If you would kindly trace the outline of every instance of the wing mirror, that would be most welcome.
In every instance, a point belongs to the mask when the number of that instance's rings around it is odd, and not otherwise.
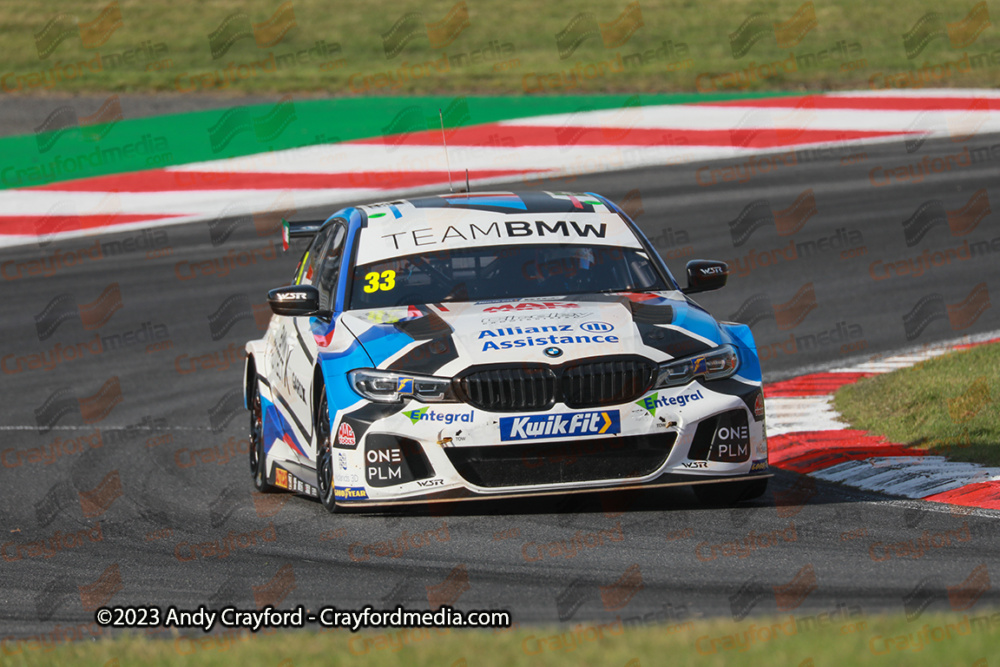
[[[268,303],[275,314],[281,316],[311,316],[320,314],[319,293],[313,285],[293,285],[274,289],[268,291]]]
[[[713,260],[691,260],[686,266],[688,286],[681,291],[685,294],[690,294],[720,289],[726,285],[729,273],[728,266],[725,262]]]

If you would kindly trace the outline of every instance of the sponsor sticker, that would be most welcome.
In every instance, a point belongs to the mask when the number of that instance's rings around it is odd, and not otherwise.
[[[305,494],[314,497],[318,497],[318,492],[314,486],[303,481],[290,473],[286,470],[279,467],[276,469],[275,478],[275,485],[282,488],[298,493]]]
[[[342,422],[338,430],[338,444],[352,446],[356,445],[356,439],[353,427],[348,422]],[[342,453],[340,456],[343,457]]]
[[[588,332],[608,332],[614,329],[613,325],[603,322],[587,322],[580,325],[581,329]]]
[[[708,460],[733,463],[750,459],[750,446],[749,429],[745,412],[741,410],[724,413],[719,416],[712,439],[711,447]]]
[[[501,417],[500,422],[501,441],[512,441],[573,436],[587,436],[620,434],[620,414],[617,409],[607,411],[598,411],[525,416],[521,417]]]
[[[579,334],[575,335],[568,335],[528,336],[495,342],[487,339],[483,344],[482,351],[542,346],[584,344],[598,344],[605,343],[618,344],[620,341],[617,335],[593,334]],[[493,332],[487,331],[481,333],[480,338]],[[541,327],[545,329],[553,329],[556,327]]]
[[[366,499],[368,498],[366,490],[364,487],[335,487],[334,491],[335,499],[348,500]]]
[[[425,421],[442,422],[446,424],[450,424],[458,422],[465,423],[470,423],[474,421],[474,411],[458,413],[454,412],[439,412],[426,407],[410,411],[404,411],[402,414],[408,418],[415,424],[420,421]]]
[[[341,452],[338,452],[338,464],[339,468],[343,470],[347,470],[347,458],[345,454]]]
[[[408,482],[413,478],[404,462],[401,450],[396,447],[373,447],[369,445],[369,449],[365,452],[366,468],[366,480],[371,486],[381,487]]]
[[[435,226],[420,227],[413,218],[405,217],[409,222],[403,230],[381,224],[372,224],[362,232],[356,264],[363,265],[379,259],[409,255],[415,253],[498,245],[511,246],[542,243],[557,245],[575,245],[579,244],[639,248],[639,244],[635,236],[619,217],[611,213],[588,213],[568,216],[564,213],[531,213],[532,220],[511,220],[507,215],[498,220],[493,213],[451,210],[447,211],[435,211]]]
[[[524,322],[554,321],[565,320],[578,320],[590,317],[594,314],[590,311],[560,310],[555,311],[541,312],[522,314],[512,314],[498,315],[482,318],[480,321],[482,325],[487,326],[509,325]]]
[[[400,309],[380,310],[371,310],[366,313],[364,317],[367,321],[373,324],[393,324],[404,320],[409,319],[409,310],[405,308]]]
[[[397,393],[413,393],[413,378],[401,378],[403,377],[397,379]]]
[[[756,460],[751,463],[750,472],[760,472],[764,471],[768,469],[768,463],[766,459],[764,460]]]
[[[522,302],[515,304],[508,304],[486,308],[483,312],[491,313],[500,312],[518,312],[536,310],[547,310],[563,308],[569,308],[574,309],[579,307],[577,303],[557,302]]]
[[[527,327],[508,327],[493,329],[488,329],[480,331],[478,335],[478,339],[505,337],[509,336],[555,332],[571,332],[573,328],[573,324],[562,324],[560,325],[537,326]]]
[[[636,404],[645,409],[652,415],[655,415],[656,409],[660,407],[671,406],[682,407],[691,402],[701,400],[703,396],[700,389],[696,391],[680,395],[659,397],[659,393],[655,392],[652,394],[637,401]]]

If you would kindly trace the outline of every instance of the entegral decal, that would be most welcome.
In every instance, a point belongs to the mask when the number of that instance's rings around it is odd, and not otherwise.
[[[608,435],[620,433],[620,415],[618,410],[541,415],[535,415],[520,417],[501,417],[500,422],[501,441],[526,440],[551,437]]]
[[[690,402],[699,400],[703,398],[701,390],[685,394],[675,396],[658,398],[658,391],[642,399],[636,401],[636,404],[645,409],[651,414],[655,414],[657,408],[669,405],[675,405],[678,407],[682,407]]]
[[[404,411],[402,414],[409,418],[414,425],[419,421],[430,421],[443,422],[447,424],[458,422],[470,423],[474,421],[474,411],[458,413],[433,411],[426,407],[410,411]]]

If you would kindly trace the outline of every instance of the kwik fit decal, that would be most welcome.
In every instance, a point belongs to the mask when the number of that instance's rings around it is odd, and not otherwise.
[[[510,441],[573,436],[609,435],[620,433],[620,415],[618,409],[608,411],[599,411],[515,417],[504,417],[500,419],[501,440]]]

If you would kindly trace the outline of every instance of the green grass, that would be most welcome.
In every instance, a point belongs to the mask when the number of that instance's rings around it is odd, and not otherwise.
[[[989,465],[1000,465],[1000,412],[996,403],[1000,394],[1000,344],[994,343],[944,355],[920,363],[912,367],[865,379],[842,388],[835,394],[835,407],[853,427],[883,435],[895,442],[912,445],[955,460],[971,461]]]
[[[710,665],[753,664],[817,666],[830,665],[892,665],[923,666],[984,664],[989,655],[995,658],[1000,632],[1000,615],[981,611],[962,614],[927,613],[908,623],[902,615],[842,617],[819,626],[815,618],[804,615],[749,619],[736,623],[726,620],[695,621],[673,626],[605,627],[600,639],[594,626],[517,628],[505,632],[412,630],[351,634],[347,630],[249,635],[151,639],[137,636],[65,643],[48,652],[34,649],[11,655],[23,645],[6,641],[0,664],[13,666],[88,665],[114,667],[132,665],[156,666],[178,664],[298,667],[304,665],[414,667],[505,667],[517,665],[551,665],[571,667],[634,667],[658,665]]]
[[[85,49],[81,35],[71,35],[42,58],[35,37],[60,13],[48,36],[96,21],[109,0],[48,0],[44,2],[8,2],[0,5],[0,69],[4,92],[158,91],[246,93],[255,92],[315,92],[323,95],[636,92],[710,92],[704,74],[718,75],[783,60],[789,63],[779,73],[747,81],[720,92],[767,89],[799,90],[869,88],[879,76],[956,62],[942,71],[943,78],[918,82],[922,86],[996,86],[998,69],[988,56],[1000,47],[1000,30],[990,24],[971,42],[976,15],[949,41],[945,26],[962,23],[976,4],[972,1],[944,5],[938,0],[917,0],[905,4],[852,1],[814,3],[815,25],[779,46],[773,26],[793,19],[803,2],[715,0],[710,11],[694,0],[667,3],[641,2],[626,15],[627,1],[578,0],[571,3],[539,3],[534,0],[467,0],[468,24],[450,43],[440,40],[435,48],[423,26],[444,20],[456,0],[379,0],[332,4],[325,0],[290,0],[295,25],[271,45],[262,29],[262,47],[249,32],[215,59],[207,37],[235,12],[245,12],[244,25],[262,24],[276,14],[280,0],[215,0],[197,4],[147,0],[118,0],[122,24],[102,43],[91,37]],[[555,38],[581,12],[592,16],[579,25],[604,24],[605,38],[596,31],[562,59]],[[406,13],[420,12],[413,38],[396,54],[388,58],[383,38]],[[939,27],[924,49],[909,59],[903,38],[927,12],[938,12],[930,27]],[[763,14],[754,25],[763,30],[763,37],[736,59],[729,37],[754,13]],[[77,76],[68,69],[68,80],[44,81],[44,72],[83,61],[94,63]],[[322,44],[330,52],[280,67],[277,59]],[[432,61],[439,63],[404,79],[381,81],[378,76]],[[234,83],[210,83],[231,64],[244,66],[246,77]],[[623,30],[615,44],[613,23],[622,15],[640,24],[630,36]],[[112,57],[145,46],[159,52],[154,59],[145,50],[126,63]],[[591,74],[571,82],[559,77],[579,64]],[[665,46],[672,48],[643,61],[623,59]],[[542,74],[556,74],[550,82],[538,86]],[[611,63],[602,74],[597,71],[598,63]],[[851,52],[837,53],[840,42]]]

